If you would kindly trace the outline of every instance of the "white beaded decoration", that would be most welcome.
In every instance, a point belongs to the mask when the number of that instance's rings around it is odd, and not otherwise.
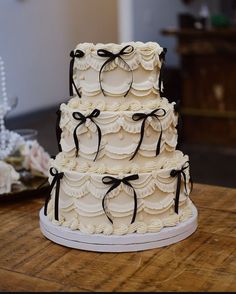
[[[15,150],[17,146],[23,144],[24,140],[19,134],[10,131],[5,128],[4,118],[7,112],[11,109],[8,103],[8,99],[6,89],[6,81],[4,63],[0,55],[0,160],[1,160],[5,158],[11,154]]]
[[[0,81],[1,85],[0,100],[0,149],[3,150],[6,148],[6,134],[5,130],[4,117],[6,112],[7,104],[6,82],[5,71],[4,67],[4,63],[0,55]]]

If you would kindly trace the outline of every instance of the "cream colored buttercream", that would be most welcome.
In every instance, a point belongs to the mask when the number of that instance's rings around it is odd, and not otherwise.
[[[140,133],[142,121],[133,121],[132,116],[138,112],[149,114],[153,109],[142,109],[139,111],[124,110],[108,111],[101,111],[100,115],[92,120],[101,128],[102,138],[100,150],[98,155],[97,162],[109,162],[112,164],[118,161],[124,166],[131,157],[135,150],[140,139]],[[156,153],[156,146],[162,128],[161,152],[168,151],[174,151],[177,143],[177,133],[176,128],[178,117],[174,110],[174,103],[168,103],[167,99],[164,98],[154,105],[149,106],[157,106],[154,109],[165,109],[166,115],[158,119],[150,117],[146,120],[145,126],[145,132],[143,140],[138,152],[140,156],[133,159],[133,162],[141,163],[142,159],[145,158],[152,161]],[[62,131],[61,144],[63,152],[67,153],[69,157],[74,157],[75,153],[75,144],[73,136],[76,127],[80,121],[73,118],[72,114],[78,111],[85,116],[89,115],[93,111],[92,107],[87,111],[72,107],[74,100],[68,104],[61,104],[61,116],[60,127]],[[96,125],[89,119],[75,131],[79,139],[79,155],[83,161],[93,161],[96,155],[98,142],[97,131]],[[75,107],[82,106],[78,102]],[[128,104],[124,109],[131,107]]]
[[[58,164],[58,159],[51,161],[51,165],[64,174],[60,187],[60,197],[59,208],[60,216],[58,224],[67,226],[73,229],[79,229],[83,232],[91,234],[99,232],[103,232],[107,234],[115,234],[120,235],[132,232],[142,233],[149,232],[156,232],[165,226],[173,226],[180,222],[185,220],[192,215],[191,202],[182,187],[179,204],[180,212],[178,215],[173,212],[174,200],[177,181],[177,177],[171,177],[170,173],[172,169],[180,169],[185,162],[188,161],[188,157],[181,154],[181,152],[177,152],[175,157],[174,157],[153,172],[139,172],[139,179],[132,182],[132,185],[136,192],[138,201],[136,222],[132,225],[130,222],[133,212],[133,190],[128,186],[123,183],[111,192],[109,194],[108,201],[109,213],[112,217],[113,221],[113,225],[110,223],[105,214],[102,205],[102,200],[106,193],[109,187],[102,182],[102,178],[108,174],[106,173],[102,174],[85,171],[70,171],[65,167],[63,170]],[[48,215],[53,221],[54,199],[54,191],[48,207]],[[115,176],[121,178],[130,175],[121,172]],[[185,171],[187,182],[189,182],[189,171]]]
[[[74,80],[82,94],[81,98],[76,96],[60,106],[61,113],[60,126],[62,132],[60,140],[62,151],[51,162],[51,166],[64,174],[60,182],[59,213],[59,221],[55,220],[54,216],[55,186],[52,192],[48,207],[48,217],[54,224],[59,225],[88,234],[120,235],[136,233],[142,234],[159,232],[165,227],[174,226],[181,222],[185,221],[192,216],[193,205],[189,197],[190,189],[190,181],[189,168],[184,170],[187,183],[187,194],[184,188],[183,176],[180,193],[178,214],[174,212],[175,197],[177,185],[177,177],[172,177],[170,172],[174,169],[180,169],[190,159],[180,151],[175,150],[177,143],[177,127],[178,116],[174,108],[175,104],[160,96],[159,91],[159,78],[162,61],[159,56],[164,49],[156,43],[129,42],[121,44],[96,44],[86,43],[80,44],[75,48],[84,52],[84,57],[75,59],[74,68]],[[103,207],[102,202],[110,186],[103,183],[103,177],[110,176],[120,179],[137,173],[139,178],[131,182],[133,188],[123,182],[106,196],[106,210],[113,222],[109,221]],[[166,115],[158,118],[150,117],[146,120],[143,141],[135,157],[130,160],[139,142],[142,121],[133,121],[132,116],[136,113],[143,113],[148,114],[158,108],[165,109]],[[122,56],[127,65],[119,57],[107,64],[101,74],[101,81],[105,96],[103,95],[99,81],[99,72],[106,59],[97,55],[97,50],[105,49],[115,54],[128,45],[133,46],[134,50]],[[74,131],[80,121],[73,118],[73,112],[79,112],[86,117],[95,109],[100,110],[100,115],[92,120],[88,119],[77,129],[76,133],[79,143],[79,157],[75,157]],[[98,134],[96,124],[100,127],[102,135],[101,145],[96,161],[94,161],[98,145]],[[137,196],[137,212],[135,221],[131,223],[134,211],[134,189]],[[160,154],[156,155],[157,142],[162,130],[162,136],[160,147]],[[133,83],[128,95],[124,98],[131,81],[131,68],[133,75]],[[53,177],[48,179],[52,183]]]
[[[75,58],[74,69],[74,79],[75,83],[82,93],[82,100],[104,98],[98,76],[101,69],[108,57],[102,57],[98,55],[98,49],[104,49],[116,55],[123,48],[129,45],[133,47],[133,52],[127,50],[128,54],[122,55],[122,59],[117,57],[106,65],[102,71],[102,87],[105,93],[107,100],[111,102],[113,98],[121,102],[130,85],[132,76],[133,74],[133,82],[127,98],[133,97],[134,100],[152,95],[155,98],[159,97],[159,75],[162,62],[160,59],[160,55],[164,49],[156,43],[152,42],[145,43],[139,42],[129,42],[118,45],[113,43],[107,44],[100,43],[95,45],[91,43],[87,43],[79,44],[74,51],[79,50],[84,51],[84,56],[80,58]],[[131,74],[130,70],[132,70],[132,75]]]

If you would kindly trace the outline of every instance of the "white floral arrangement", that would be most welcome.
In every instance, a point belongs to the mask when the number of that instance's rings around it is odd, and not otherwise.
[[[13,184],[15,184],[19,183],[20,176],[18,172],[16,172],[16,171],[12,165],[7,163],[3,161],[0,161],[0,194],[8,193],[11,192],[11,188]]]
[[[38,141],[34,140],[35,141],[26,141],[26,142],[21,151],[21,155],[22,154],[24,159],[22,164],[25,169],[29,170],[34,174],[39,176],[41,175],[47,177],[48,177],[49,165],[50,156],[49,155],[44,149],[41,145],[39,145]]]
[[[22,176],[26,170],[27,174],[27,177],[31,178],[35,177],[48,178],[49,164],[50,156],[38,142],[37,140],[31,140],[27,141],[23,140],[20,143],[14,153],[7,157],[3,160],[0,160],[0,195],[3,194],[12,192],[13,185],[25,186],[22,180]]]

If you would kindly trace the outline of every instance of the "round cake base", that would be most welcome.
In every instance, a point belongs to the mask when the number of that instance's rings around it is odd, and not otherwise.
[[[159,233],[151,233],[139,234],[135,233],[123,235],[122,236],[112,235],[107,236],[102,234],[85,234],[79,231],[69,229],[62,226],[55,225],[49,221],[43,212],[43,207],[40,211],[40,227],[42,232],[45,237],[54,242],[61,245],[72,248],[90,251],[103,252],[124,252],[141,251],[166,246],[180,241],[193,234],[197,227],[197,209],[193,206],[193,216],[187,220],[178,224],[177,226],[163,228]]]

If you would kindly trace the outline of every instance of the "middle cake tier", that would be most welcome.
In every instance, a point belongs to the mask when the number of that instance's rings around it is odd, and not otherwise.
[[[91,164],[92,162],[101,163],[105,165],[126,166],[129,161],[133,164],[156,164],[155,161],[160,160],[162,156],[175,150],[177,142],[177,132],[176,127],[178,120],[178,115],[174,110],[175,103],[169,103],[166,98],[162,98],[148,109],[131,110],[121,109],[114,111],[101,110],[92,105],[85,111],[81,105],[70,102],[67,104],[62,104],[60,108],[61,113],[60,124],[61,135],[60,140],[61,150],[66,158],[78,158],[80,166],[87,163]],[[74,164],[77,164],[75,159]]]

